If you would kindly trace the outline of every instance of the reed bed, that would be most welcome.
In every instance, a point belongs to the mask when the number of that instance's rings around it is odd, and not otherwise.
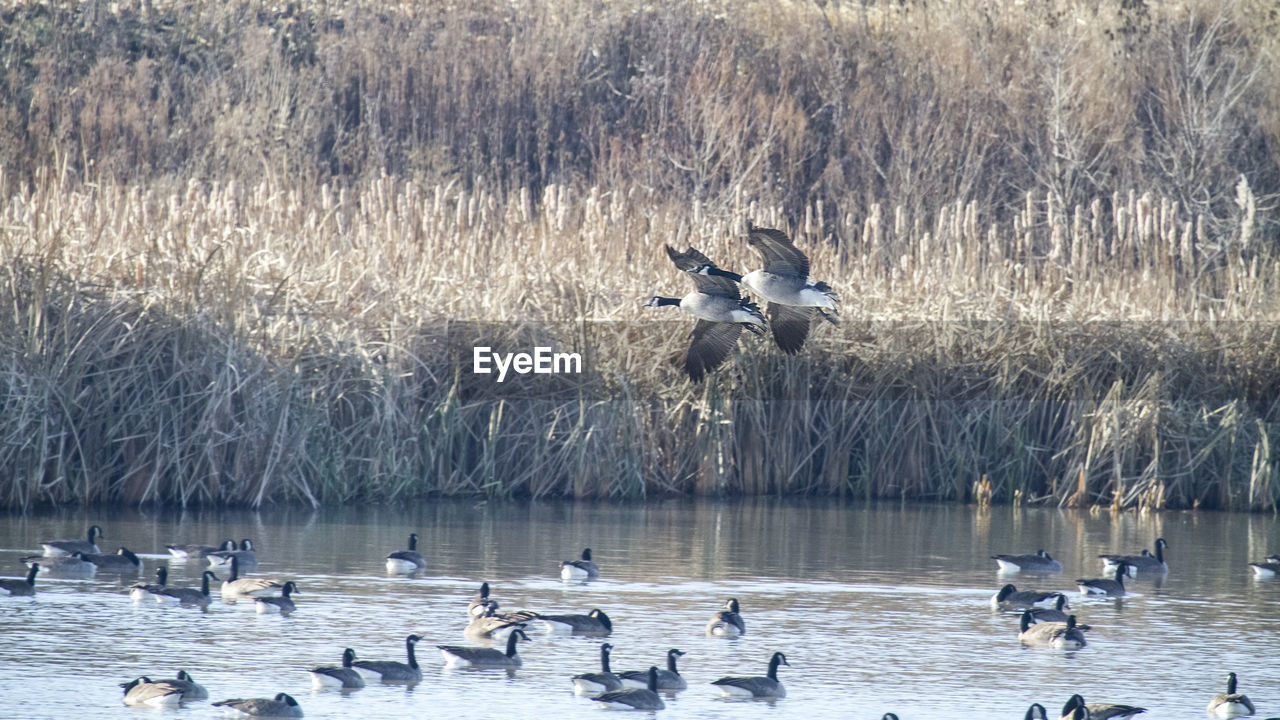
[[[1275,511],[1280,488],[1273,448],[1280,425],[1280,280],[1275,203],[1280,181],[1274,75],[1276,19],[1247,3],[1027,7],[990,2],[875,7],[770,3],[399,5],[391,3],[181,4],[15,4],[2,12],[5,92],[22,101],[0,107],[0,300],[0,504],[19,508],[75,502],[241,505],[394,501],[438,495],[631,498],[672,494],[791,494],[1144,508],[1205,507]],[[689,286],[661,249],[693,243],[726,268],[756,264],[742,238],[746,220],[788,229],[844,300],[841,327],[818,326],[801,356],[787,357],[751,337],[705,384],[689,384],[675,364],[691,322],[641,306],[651,294],[682,295]],[[502,387],[470,372],[470,348],[480,341],[514,349],[541,343],[585,356],[583,377],[523,378]]]

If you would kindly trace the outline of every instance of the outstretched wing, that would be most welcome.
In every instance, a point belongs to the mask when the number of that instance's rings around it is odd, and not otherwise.
[[[742,326],[736,323],[719,323],[700,319],[691,334],[691,344],[686,354],[685,369],[690,378],[695,382],[701,382],[707,373],[726,359],[733,350],[742,331]]]
[[[796,277],[806,281],[809,274],[809,261],[806,255],[795,247],[786,233],[775,229],[755,227],[748,222],[748,244],[760,254],[764,262],[764,270],[771,273]]]
[[[799,352],[805,341],[809,330],[814,308],[806,307],[783,305],[776,303],[768,303],[769,322],[776,344],[785,354],[795,354]]]
[[[676,252],[671,246],[667,245],[666,250],[669,257],[678,269],[685,271],[692,279],[698,292],[705,294],[738,299],[740,295],[737,283],[729,278],[711,275],[694,274],[696,270],[705,265],[717,267],[709,258],[691,246],[683,253]]]

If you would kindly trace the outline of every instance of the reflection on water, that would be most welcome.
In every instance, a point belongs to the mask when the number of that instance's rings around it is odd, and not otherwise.
[[[65,513],[5,517],[0,526],[0,576],[23,576],[19,558],[38,551],[41,540],[83,537],[89,523],[104,525],[103,552],[125,545],[143,558],[142,575],[100,574],[92,579],[40,577],[36,599],[0,598],[0,714],[15,717],[85,718],[146,713],[123,707],[118,684],[145,674],[159,679],[185,668],[218,699],[293,694],[310,717],[520,717],[549,712],[563,718],[597,718],[598,705],[572,693],[571,675],[599,670],[599,637],[531,633],[519,651],[525,665],[516,672],[446,669],[436,644],[466,645],[467,605],[485,579],[502,608],[580,614],[599,607],[611,617],[614,671],[665,667],[667,650],[678,647],[689,689],[667,698],[666,716],[685,718],[870,718],[892,710],[904,720],[952,718],[959,711],[1019,719],[1032,701],[1058,709],[1070,694],[1149,707],[1149,717],[1204,718],[1206,704],[1233,669],[1263,717],[1280,714],[1280,581],[1253,581],[1247,563],[1280,551],[1280,528],[1273,516],[1190,513],[1118,516],[1039,509],[910,506],[844,507],[827,502],[750,501],[730,504],[669,502],[644,505],[439,503],[407,511],[274,509],[260,513]],[[166,543],[209,543],[253,537],[260,562],[254,575],[297,581],[296,613],[258,615],[251,601],[224,603],[215,584],[210,610],[131,602],[128,587],[168,563],[171,584],[197,588],[205,563],[164,558]],[[1087,648],[1073,653],[1020,645],[1017,615],[992,612],[989,597],[1006,581],[1024,589],[1069,591],[1072,611],[1092,627]],[[362,659],[405,661],[405,636],[419,633],[424,680],[415,686],[373,684],[353,692],[312,691],[309,667],[339,663],[346,646]],[[1146,576],[1126,583],[1131,595],[1121,599],[1081,599],[1074,580],[1103,576],[1098,554],[1151,548],[1157,536],[1167,538],[1170,573],[1159,585]],[[792,664],[779,670],[788,698],[772,703],[721,700],[709,682],[724,675],[763,675],[770,655],[779,649]],[[1049,576],[998,575],[991,554],[1033,552],[1043,547],[1064,564],[1063,574]],[[707,638],[704,627],[729,597],[738,597],[748,633],[737,639]],[[416,532],[428,569],[409,577],[386,572],[386,554],[404,549],[409,533]],[[583,585],[559,580],[561,560],[574,559],[589,546],[603,577]],[[220,716],[206,701],[175,711],[150,711],[196,718]]]

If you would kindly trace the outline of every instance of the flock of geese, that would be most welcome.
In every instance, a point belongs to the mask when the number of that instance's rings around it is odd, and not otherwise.
[[[265,577],[241,577],[239,573],[257,568],[258,560],[251,540],[228,541],[220,545],[166,545],[174,561],[205,560],[211,568],[203,571],[200,589],[168,586],[168,567],[157,567],[155,583],[138,582],[128,590],[133,601],[170,603],[206,609],[211,600],[210,581],[220,581],[223,600],[252,599],[258,612],[292,613],[297,584]],[[536,626],[546,633],[607,637],[613,632],[613,621],[598,607],[585,614],[547,614],[529,610],[504,610],[494,598],[486,581],[467,605],[466,638],[504,646],[436,645],[448,666],[513,669],[523,665],[518,646]],[[611,708],[650,711],[665,709],[662,693],[679,693],[690,686],[677,667],[683,652],[674,647],[666,653],[666,668],[613,672],[610,662],[612,643],[600,644],[600,670],[571,676],[573,692]],[[1086,647],[1089,627],[1069,613],[1065,592],[1029,590],[1008,583],[990,598],[992,608],[1018,613],[1020,642],[1071,651]],[[136,555],[123,546],[114,554],[102,554],[96,542],[103,537],[101,527],[92,525],[86,539],[43,542],[44,555],[22,558],[30,567],[25,580],[0,579],[0,588],[12,595],[34,596],[36,576],[42,569],[63,575],[91,576],[99,570],[138,572],[142,567]],[[314,688],[357,689],[370,682],[415,684],[423,679],[415,648],[424,638],[412,633],[405,638],[405,660],[359,660],[351,647],[343,650],[341,664],[316,666],[309,670]],[[1100,556],[1106,577],[1074,581],[1084,596],[1124,597],[1126,578],[1163,577],[1170,570],[1165,558],[1166,540],[1157,538],[1154,553]],[[188,701],[208,699],[209,693],[182,669],[174,678],[154,680],[145,675],[122,684],[124,704],[142,707],[176,707]],[[726,698],[775,700],[786,697],[786,688],[778,677],[779,666],[790,666],[784,653],[773,652],[763,676],[726,676],[709,683]],[[303,717],[302,709],[294,697],[282,692],[270,698],[234,698],[211,703],[239,715],[255,717]],[[1101,720],[1132,717],[1147,711],[1142,707],[1117,703],[1087,702],[1078,693],[1067,700],[1059,716],[1060,720]],[[1062,564],[1042,549],[1032,555],[993,555],[1001,574],[1046,577],[1062,572]],[[1205,709],[1215,718],[1251,717],[1257,711],[1251,700],[1237,689],[1237,674],[1227,675],[1225,691],[1214,696]],[[736,638],[747,632],[738,600],[730,597],[704,626],[708,637]],[[418,535],[410,534],[407,549],[386,556],[386,569],[393,574],[414,574],[427,566],[417,547]],[[560,577],[568,582],[600,578],[600,569],[586,548],[579,559],[561,561]],[[1280,555],[1249,565],[1257,578],[1274,577],[1280,570]],[[1050,720],[1045,707],[1036,702],[1026,711],[1025,720]],[[895,713],[886,713],[881,720],[899,720]],[[222,581],[214,569],[227,572]]]
[[[806,340],[815,313],[835,325],[839,297],[828,284],[809,280],[809,258],[795,246],[787,234],[779,230],[754,226],[748,221],[747,243],[762,256],[764,268],[742,275],[721,269],[702,253],[691,247],[681,254],[668,245],[665,251],[677,268],[689,274],[695,285],[694,291],[680,298],[654,296],[647,301],[646,307],[676,307],[697,319],[684,360],[684,370],[694,382],[699,382],[732,352],[743,329],[763,337],[766,319],[759,306],[740,294],[739,285],[767,301],[768,326],[779,349],[788,354],[798,353]]]

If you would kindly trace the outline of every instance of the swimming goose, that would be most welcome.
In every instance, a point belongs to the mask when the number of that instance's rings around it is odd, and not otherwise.
[[[1038,703],[1033,703],[1028,709],[1024,716],[1024,720],[1048,720],[1046,708]]]
[[[499,608],[498,603],[490,599],[490,587],[487,582],[483,582],[480,588],[478,596],[470,601],[467,609],[468,615],[473,618],[487,615]]]
[[[1131,570],[1140,573],[1168,573],[1168,563],[1164,559],[1164,549],[1168,546],[1164,538],[1157,538],[1155,545],[1155,554],[1153,555],[1144,549],[1140,555],[1122,555],[1110,554],[1098,555],[1103,561],[1103,573],[1112,572],[1118,564],[1123,563],[1127,564]]]
[[[517,629],[512,631],[508,637],[505,652],[492,648],[481,648],[461,646],[443,645],[438,646],[449,666],[493,667],[520,667],[523,663],[517,652],[517,642],[522,639],[528,641],[528,636],[521,630]]]
[[[42,566],[42,570],[47,573],[62,576],[89,577],[97,572],[97,565],[85,559],[83,553],[76,551],[69,555],[55,556],[31,556],[25,557],[21,560],[29,567],[38,562]]]
[[[646,303],[646,307],[676,307],[699,319],[690,335],[691,341],[684,357],[684,370],[693,382],[700,382],[706,374],[725,360],[733,350],[744,328],[759,336],[764,334],[765,318],[759,307],[741,296],[736,280],[740,277],[733,273],[718,275],[710,271],[722,272],[703,254],[691,247],[685,253],[678,253],[668,245],[665,252],[677,267],[689,273],[695,285],[695,290],[681,298],[654,296]],[[697,272],[705,267],[706,272]]]
[[[725,609],[715,613],[709,621],[706,627],[706,634],[710,636],[735,638],[745,633],[745,625],[740,613],[739,604],[737,598],[729,598],[725,604]]]
[[[286,717],[299,718],[303,717],[303,711],[295,699],[286,693],[278,693],[272,698],[232,699],[211,703],[216,707],[223,707],[236,711],[245,716],[262,717]]]
[[[1231,671],[1228,675],[1226,692],[1215,695],[1208,704],[1207,711],[1215,717],[1224,718],[1242,717],[1252,715],[1256,712],[1255,706],[1245,694],[1237,693],[1237,674]]]
[[[241,568],[249,568],[254,567],[259,563],[252,541],[246,538],[241,540],[238,550],[225,550],[209,553],[205,558],[211,566],[218,567],[230,565],[233,559],[238,562]]]
[[[393,552],[388,555],[386,561],[386,568],[388,572],[399,574],[409,574],[426,568],[427,564],[424,557],[416,550],[418,538],[417,533],[410,533],[407,550]]]
[[[114,554],[84,554],[83,559],[97,566],[98,571],[128,573],[141,571],[142,567],[141,561],[133,552],[122,546]]]
[[[748,222],[748,244],[762,256],[765,268],[740,276],[720,270],[712,265],[700,267],[693,272],[734,279],[768,302],[769,324],[776,343],[785,354],[798,353],[805,341],[815,311],[832,324],[839,324],[834,316],[837,312],[838,296],[827,283],[809,281],[810,264],[806,255],[795,247],[790,237],[780,230],[757,227]]]
[[[42,543],[43,551],[45,556],[63,556],[78,552],[85,554],[96,554],[101,552],[96,540],[103,536],[102,529],[97,525],[91,525],[88,529],[87,534],[88,540],[70,540],[50,541]]]
[[[643,689],[629,688],[607,692],[591,699],[608,707],[616,709],[639,710],[655,711],[665,709],[665,703],[657,693],[657,680],[658,670],[657,666],[652,666],[648,671],[648,680],[647,687]]]
[[[993,608],[1004,610],[1023,610],[1055,599],[1060,594],[1053,592],[1027,591],[1019,591],[1014,584],[1006,584],[991,598],[990,603]]]
[[[464,634],[469,637],[476,639],[491,639],[499,641],[505,640],[510,633],[517,629],[524,629],[529,621],[497,614],[496,611],[491,610],[485,615],[472,618],[465,629]],[[521,615],[512,613],[517,617]]]
[[[184,700],[203,699],[207,699],[209,696],[206,688],[195,682],[191,675],[184,670],[179,669],[174,680],[164,680],[182,689]]]
[[[687,682],[679,673],[677,667],[677,658],[686,654],[672,647],[667,654],[667,670],[658,670],[657,685],[658,690],[675,691],[687,689]],[[618,674],[624,686],[638,688],[647,687],[648,671],[627,671]]]
[[[256,613],[261,614],[275,612],[287,614],[296,610],[296,605],[292,599],[291,594],[298,591],[297,585],[292,581],[287,581],[282,587],[280,597],[254,597]]]
[[[766,676],[735,677],[724,677],[710,683],[719,688],[723,697],[736,698],[783,698],[786,694],[784,686],[777,678],[778,665],[789,665],[783,653],[775,652],[770,659],[768,671]]]
[[[35,596],[35,590],[34,585],[36,576],[40,569],[40,564],[33,562],[30,566],[25,580],[13,579],[5,578],[0,580],[0,589],[6,590],[10,596]]]
[[[573,676],[574,694],[581,695],[594,695],[623,689],[623,684],[619,676],[611,672],[609,656],[613,646],[608,643],[603,643],[600,647],[600,655],[601,671],[596,673],[586,673]]]
[[[598,609],[593,609],[586,615],[577,614],[565,615],[538,615],[537,620],[542,621],[547,633],[565,633],[595,635],[606,635],[612,632],[611,620],[604,612]]]
[[[1082,628],[1077,626],[1075,615],[1070,615],[1065,622],[1043,622],[1034,624],[1030,611],[1023,613],[1020,620],[1020,639],[1022,643],[1030,645],[1045,645],[1060,649],[1073,650],[1084,648],[1087,644]]]
[[[1056,593],[1057,597],[1054,607],[1050,608],[1035,607],[1027,610],[1035,622],[1066,622],[1068,617],[1064,610],[1068,606],[1066,602],[1066,597],[1061,593]]]
[[[1127,718],[1145,712],[1145,708],[1121,704],[1097,703],[1086,703],[1080,694],[1076,694],[1071,697],[1064,706],[1062,714],[1063,720],[1070,718],[1077,720],[1082,717],[1077,711],[1084,710],[1083,717],[1089,720],[1106,720],[1110,718]]]
[[[590,547],[582,551],[581,560],[568,560],[562,561],[561,576],[562,580],[581,580],[599,578],[599,567],[593,562]]]
[[[1077,579],[1076,582],[1082,595],[1091,596],[1123,597],[1126,593],[1123,583],[1123,578],[1128,573],[1128,563],[1122,562],[1115,567],[1114,579]]]
[[[423,678],[416,657],[415,646],[422,638],[417,635],[408,635],[405,640],[407,663],[403,663],[396,661],[377,661],[359,660],[352,663],[354,669],[367,679],[378,680],[385,682],[400,682],[417,683]]]
[[[239,559],[233,555],[230,560],[230,573],[227,580],[222,584],[221,593],[224,600],[232,600],[243,597],[268,597],[278,590],[282,588],[282,584],[276,580],[269,578],[239,578]]]
[[[182,605],[195,605],[203,607],[207,607],[210,601],[209,584],[210,579],[220,580],[211,570],[205,570],[202,574],[201,589],[164,587],[156,596],[157,602],[162,602],[164,598],[171,598],[176,600]]]
[[[166,547],[175,560],[194,558],[198,559],[205,558],[211,553],[220,552],[230,552],[236,549],[235,541],[228,539],[219,547],[200,544],[176,545],[166,545]]]
[[[155,574],[157,577],[157,583],[138,582],[131,586],[130,591],[130,598],[136,602],[141,602],[149,599],[153,599],[160,595],[166,587],[168,572],[166,567],[162,566],[156,568]]]
[[[1003,554],[990,556],[997,561],[1000,573],[1008,573],[1028,572],[1033,573],[1057,573],[1062,571],[1062,566],[1060,562],[1052,558],[1045,550],[1041,549],[1036,554],[1024,555],[1017,555]]]
[[[342,666],[327,665],[315,667],[308,671],[312,677],[313,689],[335,688],[350,689],[365,687],[365,681],[362,675],[352,668],[356,657],[355,651],[348,647],[342,654]]]
[[[1249,563],[1256,579],[1275,577],[1280,571],[1280,555],[1268,555],[1264,562],[1256,563]]]
[[[153,681],[148,676],[142,676],[132,681],[119,684],[124,692],[123,702],[127,705],[138,707],[175,707],[181,704],[184,698],[183,689],[172,682],[167,680]]]

